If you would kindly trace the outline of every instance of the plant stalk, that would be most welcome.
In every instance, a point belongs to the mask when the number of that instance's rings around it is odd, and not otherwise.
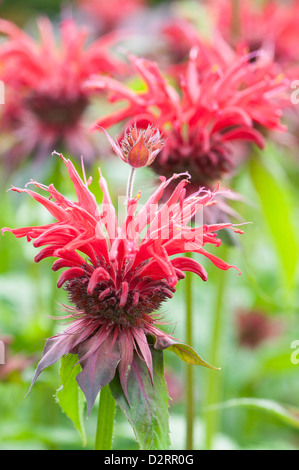
[[[219,426],[219,410],[209,411],[208,407],[218,402],[221,398],[221,372],[212,371],[208,371],[206,398],[205,406],[207,410],[205,414],[205,426],[206,430],[205,441],[205,450],[211,450],[213,447],[214,438]],[[227,273],[219,269],[217,273],[217,280],[215,286],[217,290],[213,315],[213,321],[211,337],[211,348],[210,363],[218,368],[219,365],[221,349],[221,334],[223,309],[225,298],[225,292],[227,277]],[[223,244],[220,258],[225,259],[228,251],[228,246]]]
[[[133,187],[136,170],[134,167],[131,167],[131,169],[128,181],[127,188],[127,198],[128,200],[132,199],[133,191]]]
[[[106,385],[101,389],[99,402],[97,426],[95,444],[95,450],[111,450],[112,444],[113,432],[115,413],[116,403],[110,391],[109,385]]]
[[[186,450],[193,450],[194,440],[194,371],[194,367],[191,365],[187,365],[186,368],[186,437]],[[188,345],[193,346],[193,303],[192,292],[192,272],[186,272],[185,285],[185,294],[186,316],[186,341]],[[185,257],[191,257],[191,253],[187,253]]]

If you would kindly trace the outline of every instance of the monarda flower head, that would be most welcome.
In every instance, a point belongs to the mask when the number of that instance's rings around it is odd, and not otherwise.
[[[268,50],[273,56],[275,61],[283,66],[287,66],[293,63],[298,63],[298,54],[294,45],[298,43],[299,37],[299,5],[297,0],[291,0],[287,2],[282,2],[279,0],[274,0],[267,2],[258,2],[246,0],[239,1],[238,9],[234,11],[235,8],[231,0],[207,0],[208,11],[215,24],[215,26],[229,43],[240,46],[246,45],[250,51],[255,51],[262,48]],[[234,21],[238,21],[237,27],[238,31],[234,31]]]
[[[191,49],[188,63],[185,71],[181,76],[179,89],[172,85],[162,74],[157,64],[145,59],[129,55],[132,66],[145,84],[145,91],[135,92],[123,83],[109,77],[95,77],[86,83],[87,88],[110,91],[109,99],[114,102],[126,100],[127,106],[99,120],[96,124],[105,128],[122,121],[131,119],[137,123],[137,127],[146,127],[151,123],[162,132],[166,139],[166,144],[151,167],[159,174],[163,174],[169,177],[175,172],[188,171],[192,177],[192,184],[188,190],[193,191],[198,185],[210,187],[225,176],[231,176],[240,160],[236,155],[236,145],[241,143],[247,145],[253,143],[260,147],[264,145],[263,131],[284,129],[281,123],[282,110],[279,95],[287,89],[285,80],[272,74],[271,59],[261,53],[256,53],[254,62],[250,61],[250,54],[235,57],[233,61],[225,64],[223,60],[221,66],[208,60],[211,48],[202,45],[201,49],[197,46]],[[211,60],[215,58],[214,53]]]
[[[122,23],[138,13],[144,8],[146,4],[145,0],[111,0],[107,2],[106,0],[76,0],[78,8],[82,10],[100,32],[113,30],[117,28],[121,27]]]
[[[114,33],[88,43],[89,35],[88,29],[80,27],[70,17],[59,24],[59,43],[57,43],[52,25],[47,17],[38,19],[39,41],[34,40],[31,36],[7,20],[0,19],[0,32],[7,37],[0,44],[0,59],[1,63],[0,78],[5,86],[5,105],[1,106],[1,131],[11,137],[12,144],[3,154],[2,158],[6,158],[5,163],[13,167],[21,159],[33,154],[38,158],[45,158],[57,143],[62,144],[70,152],[92,158],[94,151],[89,132],[85,129],[84,120],[90,100],[90,94],[82,86],[83,82],[95,73],[121,73],[124,67],[110,52],[110,47],[120,38]]]
[[[72,305],[66,307],[70,324],[62,333],[46,340],[43,356],[37,367],[33,383],[44,369],[68,353],[77,354],[82,370],[77,377],[77,382],[86,396],[89,413],[100,389],[111,381],[117,372],[125,396],[129,401],[128,382],[133,375],[139,384],[140,363],[144,364],[151,380],[153,375],[152,349],[161,350],[166,348],[185,347],[159,328],[160,321],[158,311],[163,302],[174,295],[178,281],[184,278],[186,270],[195,273],[203,280],[207,281],[207,273],[201,264],[195,260],[182,256],[172,257],[190,251],[208,257],[219,269],[226,270],[233,267],[205,250],[207,244],[217,246],[221,243],[215,234],[219,230],[227,227],[240,232],[230,224],[189,226],[188,222],[209,205],[215,203],[219,190],[213,192],[200,190],[186,198],[186,186],[190,178],[187,174],[175,175],[169,179],[162,177],[160,184],[143,206],[138,209],[140,194],[128,200],[123,224],[119,224],[109,193],[105,178],[100,174],[99,184],[103,195],[102,205],[98,205],[88,186],[91,180],[81,179],[71,161],[60,156],[66,166],[77,196],[77,201],[68,200],[51,184],[47,186],[31,181],[36,187],[47,194],[49,198],[27,188],[23,189],[12,187],[13,191],[27,193],[46,208],[56,221],[46,225],[13,229],[4,227],[1,232],[10,231],[18,238],[25,237],[37,248],[43,247],[35,258],[36,263],[48,257],[57,258],[52,267],[53,271],[65,269],[56,283],[59,288],[64,286]],[[167,201],[160,204],[165,189],[175,179],[176,187]]]

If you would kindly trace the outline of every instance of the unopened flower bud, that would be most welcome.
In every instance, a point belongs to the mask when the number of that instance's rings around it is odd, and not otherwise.
[[[163,149],[164,141],[161,137],[160,131],[149,126],[147,129],[137,129],[136,125],[133,127],[131,126],[125,135],[121,143],[121,149],[125,161],[134,168],[138,168],[150,165],[158,154]]]

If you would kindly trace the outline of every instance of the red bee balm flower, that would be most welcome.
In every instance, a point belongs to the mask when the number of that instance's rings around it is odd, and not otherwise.
[[[146,3],[144,0],[109,0],[109,3],[105,0],[77,0],[78,7],[87,14],[95,25],[98,25],[100,30],[112,30],[120,26],[122,22],[136,14],[144,8]]]
[[[110,91],[109,99],[114,102],[120,101],[128,103],[123,108],[98,120],[97,124],[105,128],[130,118],[141,128],[152,124],[161,131],[167,140],[164,147],[152,166],[157,173],[170,176],[175,172],[190,171],[193,184],[210,187],[226,175],[231,175],[240,159],[236,157],[236,143],[255,144],[263,148],[264,140],[261,130],[285,130],[280,121],[282,113],[279,97],[286,89],[286,82],[272,73],[272,63],[269,57],[259,53],[255,53],[255,61],[251,62],[252,55],[246,54],[226,65],[213,63],[216,54],[211,54],[210,48],[202,45],[201,49],[197,46],[191,49],[189,60],[185,72],[181,75],[180,91],[164,78],[155,62],[129,55],[132,66],[145,85],[144,90],[136,92],[124,84],[109,77],[94,77],[84,85],[90,89]]]
[[[297,0],[291,0],[287,2],[282,2],[279,0],[272,0],[268,2],[255,2],[247,0],[243,0],[239,2],[238,21],[238,34],[232,35],[234,18],[233,2],[230,0],[208,0],[207,6],[215,25],[228,42],[233,43],[240,42],[247,45],[251,51],[256,50],[262,47],[270,51],[278,63],[285,66],[298,61],[298,55],[294,46],[298,43],[299,37],[298,19],[299,17],[299,6]]]
[[[13,146],[8,149],[9,164],[13,167],[20,158],[25,158],[33,152],[40,158],[47,156],[57,143],[62,144],[71,152],[91,158],[95,154],[89,133],[84,128],[84,116],[90,101],[90,94],[82,86],[83,82],[95,73],[121,73],[125,67],[109,53],[109,47],[120,37],[115,33],[104,36],[87,46],[88,30],[78,27],[72,19],[68,19],[59,24],[60,42],[56,44],[52,25],[47,18],[39,18],[38,23],[40,42],[36,41],[12,23],[0,18],[0,32],[8,37],[0,44],[0,59],[1,63],[0,78],[5,84],[6,104],[2,107],[1,118],[2,131],[12,136]]]
[[[57,221],[47,225],[12,229],[3,227],[2,232],[10,231],[17,237],[26,237],[36,248],[44,247],[35,257],[36,263],[49,256],[58,258],[51,267],[55,271],[67,267],[56,283],[59,288],[64,286],[73,305],[66,308],[69,313],[66,317],[72,322],[64,332],[47,340],[42,358],[34,375],[33,384],[43,369],[54,363],[62,356],[69,353],[77,354],[82,368],[76,380],[86,396],[89,413],[100,389],[112,380],[117,370],[124,393],[129,401],[127,386],[130,374],[138,374],[140,359],[146,364],[149,376],[153,377],[151,347],[161,350],[179,344],[170,336],[158,328],[160,322],[156,312],[164,301],[173,296],[178,281],[184,278],[184,271],[194,272],[206,282],[208,273],[197,261],[184,257],[170,258],[174,255],[191,251],[204,255],[221,269],[226,270],[233,267],[205,250],[204,246],[210,243],[217,246],[221,243],[215,233],[221,228],[231,228],[239,232],[230,224],[188,226],[188,222],[207,206],[214,203],[219,190],[213,192],[200,190],[186,199],[186,187],[189,175],[178,182],[170,198],[163,204],[158,204],[171,181],[187,174],[175,175],[169,179],[161,176],[161,183],[145,204],[137,211],[140,195],[127,200],[127,211],[124,223],[119,228],[114,206],[111,201],[106,181],[101,174],[99,182],[103,195],[102,207],[98,206],[94,196],[87,187],[90,181],[81,180],[72,163],[61,155],[62,160],[66,166],[78,198],[77,202],[70,201],[57,191],[53,185],[46,186],[32,181],[35,186],[50,195],[49,199],[32,190],[12,187],[13,191],[27,193],[46,208]]]

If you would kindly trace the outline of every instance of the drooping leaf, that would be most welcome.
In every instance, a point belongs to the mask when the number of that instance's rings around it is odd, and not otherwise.
[[[151,348],[153,363],[153,382],[152,382],[145,363],[135,354],[128,382],[128,392],[129,404],[123,391],[117,374],[110,384],[111,393],[133,428],[138,444],[142,450],[166,449],[170,446],[169,433],[168,392],[164,376],[163,357],[162,351],[157,351]]]
[[[203,360],[193,348],[185,344],[181,343],[176,343],[167,348],[167,349],[177,354],[180,359],[189,364],[202,366],[215,370],[220,370],[220,368],[215,367],[204,360]]]
[[[263,412],[266,412],[274,416],[283,422],[295,428],[299,429],[299,409],[285,405],[283,405],[273,400],[268,399],[246,398],[239,398],[237,399],[232,399],[225,402],[209,406],[207,411],[212,411],[216,409],[224,409],[234,407],[247,407],[259,410]]]
[[[161,351],[166,350],[174,352],[180,359],[187,363],[191,365],[198,365],[206,367],[215,370],[220,370],[220,369],[208,363],[190,346],[183,343],[178,342],[169,337],[157,336],[154,340],[154,348]]]
[[[80,389],[76,380],[76,376],[81,372],[81,365],[76,363],[78,359],[77,355],[69,354],[62,357],[61,362],[60,374],[61,380],[61,385],[56,392],[56,400],[65,414],[69,417],[80,434],[84,446],[86,443],[86,439],[83,415],[84,415],[85,401],[84,394]]]
[[[250,168],[250,172],[252,181],[259,196],[265,218],[270,230],[275,244],[278,257],[280,261],[286,284],[290,289],[293,285],[295,272],[296,271],[298,256],[298,247],[295,228],[292,222],[291,203],[290,205],[291,197],[289,191],[289,186],[285,180],[285,175],[278,172],[270,171],[268,163],[267,167],[258,156],[251,159]]]

